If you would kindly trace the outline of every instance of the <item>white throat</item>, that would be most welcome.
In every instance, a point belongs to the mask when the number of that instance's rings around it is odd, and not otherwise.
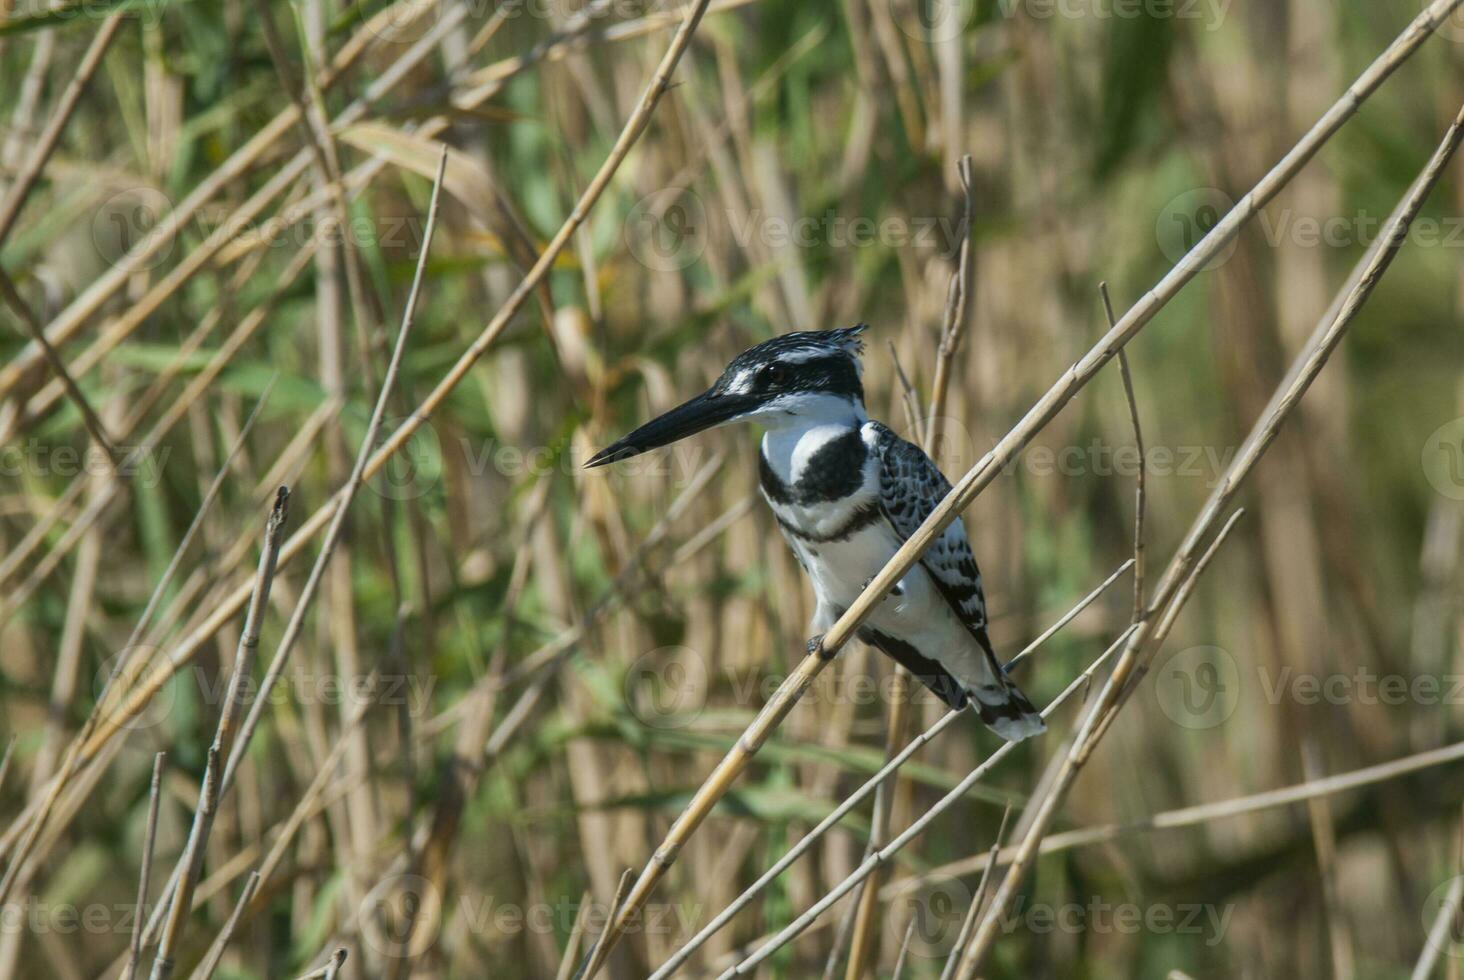
[[[811,457],[826,443],[862,426],[868,419],[864,407],[857,399],[827,394],[807,394],[788,399],[788,407],[784,410],[768,414],[759,419],[767,425],[761,448],[762,454],[781,481],[790,486],[797,483]]]

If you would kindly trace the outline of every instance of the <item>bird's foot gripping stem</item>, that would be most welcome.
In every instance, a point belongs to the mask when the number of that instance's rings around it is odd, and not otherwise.
[[[825,661],[833,658],[837,651],[826,649],[823,644],[825,633],[819,633],[809,638],[806,643],[806,650],[808,655],[816,655]]]
[[[897,582],[887,593],[886,598],[894,598],[903,597],[905,593],[903,585],[903,580]],[[865,580],[861,589],[867,589],[874,579],[872,577]]]

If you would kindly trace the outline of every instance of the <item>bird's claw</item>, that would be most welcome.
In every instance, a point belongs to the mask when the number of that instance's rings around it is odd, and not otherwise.
[[[888,591],[888,596],[893,597],[903,597],[904,591],[902,582],[898,582]],[[873,581],[873,577],[864,580],[863,589],[867,590],[869,586]]]
[[[818,655],[822,657],[827,656],[822,647],[823,640],[825,634],[821,633],[809,638],[806,643],[806,650],[808,655]]]

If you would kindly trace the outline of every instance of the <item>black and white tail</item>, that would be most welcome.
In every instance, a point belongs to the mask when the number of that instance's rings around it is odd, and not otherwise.
[[[1020,741],[1044,732],[1046,725],[1040,713],[1018,687],[1004,673],[998,669],[998,680],[994,683],[970,689],[967,693],[972,707],[984,723],[999,736],[1008,741]]]

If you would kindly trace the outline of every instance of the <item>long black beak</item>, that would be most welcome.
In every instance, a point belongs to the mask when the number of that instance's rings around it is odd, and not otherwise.
[[[587,469],[630,458],[732,420],[757,405],[757,398],[746,395],[718,394],[708,391],[648,422],[595,455],[584,465]]]

